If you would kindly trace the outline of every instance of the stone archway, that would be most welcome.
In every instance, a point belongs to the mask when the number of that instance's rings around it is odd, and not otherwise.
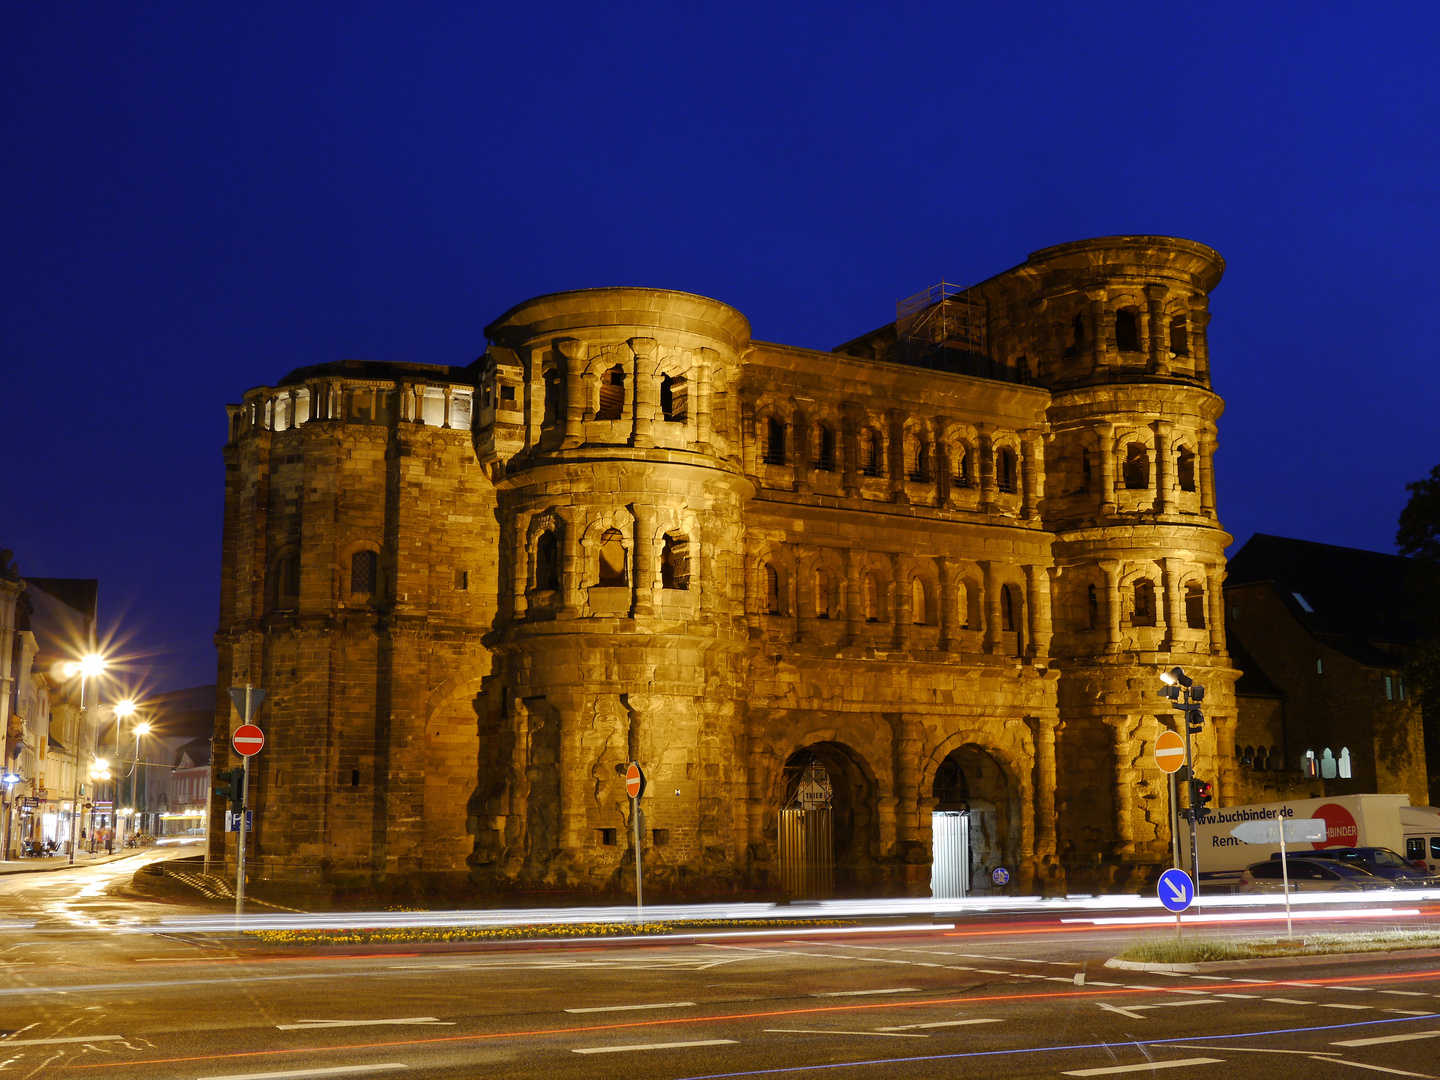
[[[998,867],[1005,867],[1013,879],[1021,876],[1021,860],[1024,853],[1024,825],[1019,786],[999,760],[983,747],[974,743],[965,743],[952,750],[940,763],[935,773],[932,790],[935,815],[961,813],[967,815],[969,888],[973,894],[994,890],[991,874]]]
[[[882,882],[877,860],[880,844],[880,820],[877,784],[853,749],[834,741],[817,741],[799,747],[786,758],[782,772],[781,809],[795,802],[797,788],[808,768],[819,766],[828,778],[831,790],[830,824],[835,894],[840,896],[869,894]]]

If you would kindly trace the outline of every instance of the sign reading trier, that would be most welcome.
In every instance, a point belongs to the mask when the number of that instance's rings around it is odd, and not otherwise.
[[[243,724],[235,730],[232,736],[232,744],[236,752],[245,758],[259,753],[263,747],[265,740],[263,732],[258,726],[251,724]]]

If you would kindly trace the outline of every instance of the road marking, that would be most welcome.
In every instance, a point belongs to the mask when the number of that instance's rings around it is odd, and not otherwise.
[[[1121,1007],[1098,1001],[1097,1005],[1104,1010],[1121,1014],[1131,1019],[1139,1020],[1148,1018],[1128,1008]],[[1136,1006],[1135,1008],[1148,1008],[1151,1006]]]
[[[1418,1010],[1396,1009],[1385,1009],[1384,1012],[1415,1016],[1433,1016],[1438,1015],[1432,1010]]]
[[[564,1012],[577,1014],[590,1013],[660,1009],[682,1007],[695,1007],[695,1002],[679,1002],[624,1005],[598,1007],[568,1008]]]
[[[1246,1052],[1292,1054],[1312,1057],[1318,1060],[1325,1060],[1330,1057],[1338,1057],[1338,1052],[1323,1052],[1317,1051],[1243,1047],[1229,1045],[1221,1047],[1191,1044],[1165,1043],[1169,1046],[1188,1049],[1221,1050],[1229,1052]]]
[[[1213,996],[1221,998],[1253,1000],[1257,998],[1257,995],[1233,993],[1215,993]]]
[[[902,1031],[913,1029],[927,1029],[1004,1022],[999,1018],[976,1018],[939,1022],[923,1023],[906,1025],[882,1027],[875,1030],[882,1032]]]
[[[1262,999],[1268,1002],[1288,1004],[1299,1005],[1305,1005],[1314,1004],[1314,1002],[1309,1000],[1289,999],[1274,997],[1271,997]]]
[[[397,1069],[406,1070],[410,1067],[402,1063],[377,1064],[349,1066],[241,1074],[229,1074],[198,1078],[201,1080],[284,1080],[284,1078],[296,1078],[330,1076],[358,1073],[366,1073]]]
[[[895,1032],[881,1030],[867,1031],[824,1029],[826,1030],[803,1029],[763,1029],[768,1033],[789,1033],[835,1035],[928,1038],[928,1036],[919,1034]]]
[[[1338,1003],[1321,1003],[1319,1007],[1340,1009],[1353,1010],[1366,1010],[1374,1008],[1373,1006]]]
[[[815,993],[810,996],[832,997],[849,996],[861,996],[900,993],[915,993],[922,992],[917,988],[904,987],[896,988]],[[1067,982],[1070,980],[1062,980]]]
[[[288,1024],[276,1025],[277,1030],[298,1030],[387,1025],[421,1025],[454,1026],[454,1022],[441,1021],[433,1017],[410,1017],[408,1018],[357,1020],[309,1020]]]
[[[1084,1077],[1153,1070],[1213,1063],[1223,1063],[1225,1059],[1203,1058],[1189,1058],[1170,1061],[1155,1061],[1132,1065],[1065,1071],[1061,1075]]]
[[[1401,996],[1429,996],[1427,993],[1420,992],[1397,990],[1380,990],[1379,993]]]
[[[1387,1036],[1337,1042],[1331,1044],[1348,1047],[1359,1047],[1411,1041],[1440,1037],[1440,1030],[1429,1030],[1431,1031],[1409,1033]]]
[[[572,1053],[583,1054],[592,1054],[686,1048],[730,1044],[735,1044],[738,1040],[722,1039],[693,1041],[650,1044],[633,1044],[603,1047],[584,1048],[572,1049]]]
[[[1213,996],[1212,992],[1196,989],[1178,988],[1172,987],[1170,988],[1165,988],[1165,992],[1180,994],[1203,996]]]
[[[1104,982],[1096,980],[1090,980],[1087,985],[1109,987],[1117,987],[1123,985],[1110,982]]]
[[[1331,1062],[1396,1075],[1419,1078],[1423,1080],[1436,1080],[1428,1074],[1424,1074],[1386,1067],[1334,1057],[1316,1057],[1315,1060]]]
[[[31,1039],[0,1039],[0,1050],[12,1046],[23,1046],[69,1044],[116,1041],[123,1041],[124,1037],[116,1035],[98,1035],[83,1037],[62,1037]]]

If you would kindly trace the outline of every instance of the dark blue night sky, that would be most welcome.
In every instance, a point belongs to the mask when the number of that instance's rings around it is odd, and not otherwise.
[[[1440,462],[1440,310],[1436,286],[1440,7],[1429,4],[560,5],[190,4],[7,4],[0,12],[0,185],[4,423],[0,427],[0,544],[15,549],[22,575],[99,577],[102,623],[123,638],[132,677],[153,691],[214,680],[225,403],[299,365],[355,357],[464,365],[485,349],[482,326],[516,302],[542,292],[614,284],[670,287],[718,297],[746,313],[758,339],[825,349],[893,319],[895,301],[942,279],[968,284],[1014,265],[1042,246],[1107,234],[1167,234],[1213,245],[1228,261],[1210,329],[1215,388],[1226,400],[1217,470],[1220,517],[1241,543],[1256,531],[1389,551],[1406,484]]]

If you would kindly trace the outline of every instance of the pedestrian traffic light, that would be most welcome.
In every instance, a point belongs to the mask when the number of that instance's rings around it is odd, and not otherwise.
[[[1202,710],[1197,707],[1190,707],[1185,712],[1185,718],[1189,734],[1196,734],[1202,731],[1204,726],[1204,718]]]
[[[1197,821],[1202,820],[1214,811],[1208,806],[1213,797],[1213,786],[1207,781],[1195,780],[1192,786],[1192,803]]]
[[[222,770],[216,774],[217,783],[214,790],[217,795],[229,800],[232,812],[238,813],[243,810],[243,801],[244,767],[235,767],[228,770]]]

